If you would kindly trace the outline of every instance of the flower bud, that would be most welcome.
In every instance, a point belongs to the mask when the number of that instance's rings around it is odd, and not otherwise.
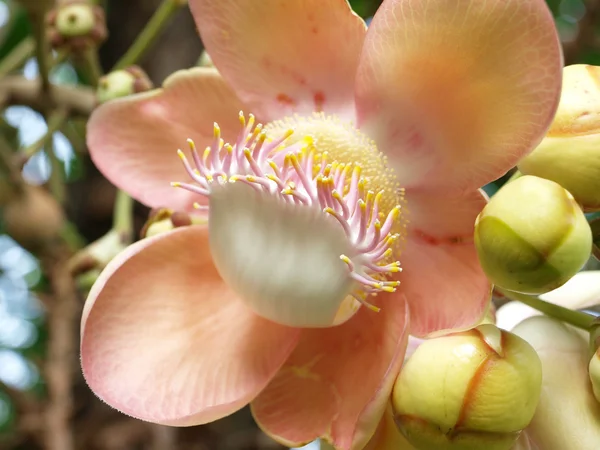
[[[166,208],[159,208],[151,211],[148,219],[142,229],[140,234],[142,238],[152,237],[172,230],[179,227],[194,225],[202,225],[207,224],[208,220],[207,215],[200,213],[192,214],[181,212],[175,212]]]
[[[125,249],[128,239],[117,231],[113,229],[99,239],[92,243],[82,250],[73,256],[69,262],[69,269],[72,275],[80,275],[94,269],[102,269],[116,256]]]
[[[546,316],[536,316],[525,320],[515,327],[513,332],[527,341],[537,352],[542,364],[542,391],[538,407],[532,421],[526,431],[528,436],[535,444],[534,448],[541,450],[590,450],[599,448],[600,438],[600,404],[594,398],[588,375],[589,353],[587,334]]]
[[[65,220],[62,209],[56,200],[47,192],[41,188],[32,186],[25,186],[23,193],[12,198],[4,209],[3,214],[6,232],[22,246],[28,250],[35,251],[41,246],[59,237]]]
[[[213,63],[212,59],[206,50],[204,50],[201,55],[198,61],[197,65],[201,67],[214,67],[214,63]]]
[[[455,333],[423,342],[404,366],[395,384],[392,395],[392,403],[397,426],[412,445],[419,449],[452,450],[508,450],[514,444],[521,430],[527,426],[532,418],[539,399],[541,383],[541,368],[540,361],[535,352],[527,342],[515,335],[489,324],[484,324],[465,332]]]
[[[489,279],[498,286],[512,291],[534,294],[547,292],[562,285],[581,269],[590,256],[592,240],[591,231],[585,216],[569,192],[555,182],[532,176],[524,176],[506,185],[492,198],[479,215],[475,224],[475,242],[480,262]]]
[[[147,91],[153,88],[153,84],[144,71],[140,68],[136,66],[132,66],[126,69],[114,71],[100,78],[96,94],[97,100],[100,104],[107,101],[133,94]]]
[[[562,94],[555,119],[546,137],[532,153],[520,161],[518,168],[522,173],[542,177],[559,183],[570,192],[586,211],[599,210],[600,206],[600,67],[585,65],[573,65],[564,68]]]
[[[594,395],[596,399],[600,402],[600,349],[598,349],[593,355],[590,361],[589,366],[589,375],[591,382]]]
[[[49,40],[53,48],[69,50],[75,52],[80,52],[99,45],[107,38],[107,31],[103,9],[101,7],[92,4],[86,0],[69,0],[58,4],[53,10],[49,12],[46,19],[47,23],[47,32]]]

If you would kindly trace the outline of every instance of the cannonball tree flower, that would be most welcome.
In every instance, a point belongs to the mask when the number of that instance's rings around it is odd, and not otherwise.
[[[453,328],[468,328],[480,320],[489,306],[490,286],[478,263],[472,237],[474,220],[486,201],[477,189],[505,172],[541,140],[554,114],[560,90],[561,56],[552,18],[542,0],[385,0],[368,29],[343,0],[189,0],[203,42],[217,67],[177,72],[158,90],[106,103],[96,110],[89,122],[88,143],[94,163],[115,184],[149,206],[185,211],[201,208],[208,214],[208,225],[183,227],[135,243],[107,267],[88,296],[82,320],[81,357],[85,380],[99,397],[125,414],[158,423],[181,426],[205,423],[227,415],[250,403],[258,425],[277,440],[292,447],[321,436],[340,449],[361,449],[375,431],[402,363],[408,333],[421,337]]]

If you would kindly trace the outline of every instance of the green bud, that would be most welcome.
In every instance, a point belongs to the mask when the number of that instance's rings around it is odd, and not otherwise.
[[[212,59],[206,50],[204,50],[201,55],[198,61],[197,65],[201,67],[214,67],[214,65]]]
[[[562,93],[558,109],[553,123],[546,137],[532,153],[520,161],[518,168],[522,173],[537,176],[555,181],[571,192],[586,211],[600,210],[600,67],[585,65],[573,65],[564,68]]]
[[[126,69],[114,71],[102,77],[99,81],[96,96],[98,103],[103,103],[107,101],[137,93],[148,91],[153,87],[152,83],[144,71],[140,68],[136,66],[132,66]]]
[[[462,332],[424,341],[405,364],[395,384],[392,395],[392,404],[397,426],[412,445],[421,450],[508,450],[515,443],[521,430],[527,426],[533,417],[540,394],[542,376],[540,360],[532,347],[520,337],[489,324],[484,324],[466,332]]]
[[[166,208],[159,208],[151,211],[147,220],[140,233],[142,238],[152,237],[172,230],[180,227],[194,225],[204,225],[207,223],[208,219],[206,215],[200,212],[196,213],[191,213],[175,212]]]
[[[115,230],[111,230],[101,238],[95,241],[77,253],[70,259],[68,267],[71,274],[75,276],[83,274],[91,270],[101,270],[116,256],[125,249],[130,240],[128,236],[124,236]]]
[[[92,4],[86,0],[67,0],[56,5],[54,9],[49,12],[46,18],[48,39],[53,48],[68,50],[74,52],[80,52],[92,47],[96,47],[105,40],[107,36],[107,32],[104,13],[101,7]]]
[[[523,176],[505,186],[492,198],[479,215],[475,224],[475,242],[480,262],[487,275],[493,283],[502,288],[513,291],[531,294],[538,294],[550,291],[562,285],[580,270],[590,256],[592,241],[591,231],[584,214],[570,193],[555,182],[532,176]]]
[[[135,79],[133,75],[124,70],[119,70],[110,73],[104,76],[99,80],[96,95],[98,103],[104,103],[107,101],[133,94],[134,92],[134,87]]]
[[[56,16],[56,21],[55,25],[57,30],[65,37],[83,36],[89,33],[93,30],[95,23],[94,13],[91,5],[82,3],[74,3],[59,9]]]

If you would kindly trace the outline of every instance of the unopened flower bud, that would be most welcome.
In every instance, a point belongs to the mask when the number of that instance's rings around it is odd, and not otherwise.
[[[600,349],[598,349],[593,355],[590,362],[589,367],[589,374],[591,382],[594,395],[600,403]]]
[[[392,403],[397,426],[412,445],[419,449],[452,450],[508,450],[514,444],[521,430],[527,426],[533,417],[540,394],[542,374],[540,360],[531,346],[518,336],[489,324],[484,324],[465,332],[455,333],[423,342],[404,366],[394,386],[392,397]]]
[[[96,94],[98,103],[103,103],[107,101],[137,93],[148,91],[153,88],[152,82],[143,70],[136,66],[132,66],[126,69],[114,71],[100,78]]]
[[[197,65],[201,67],[214,67],[214,63],[213,63],[212,59],[206,50],[204,50],[201,55],[198,61]]]
[[[479,215],[475,224],[475,242],[480,262],[487,275],[494,284],[508,290],[532,294],[544,293],[561,286],[580,270],[590,256],[592,241],[591,231],[584,214],[570,193],[553,181],[531,176],[524,176],[503,187],[490,201]]]
[[[586,211],[600,210],[600,67],[585,65],[573,65],[564,68],[562,94],[555,119],[546,137],[532,153],[520,161],[518,168],[523,173],[550,179],[558,183],[571,192]]]
[[[92,47],[96,47],[106,39],[107,35],[107,31],[103,9],[101,7],[92,4],[86,0],[72,0],[59,3],[47,16],[47,32],[49,40],[53,48],[62,49],[66,49],[75,52],[80,52]]]
[[[73,256],[69,262],[69,269],[72,275],[80,275],[91,270],[101,270],[116,256],[125,249],[129,240],[116,230],[112,230]]]
[[[541,450],[591,450],[599,448],[600,438],[600,405],[594,398],[588,375],[589,353],[587,334],[545,316],[536,316],[525,320],[515,327],[513,332],[527,341],[537,351],[542,364],[542,392],[536,412],[526,431],[528,436],[535,444],[533,448]]]
[[[33,251],[38,250],[40,246],[50,242],[59,237],[65,220],[62,209],[54,197],[40,187],[26,186],[22,194],[12,198],[4,209],[3,214],[6,232],[22,246],[27,249]]]
[[[181,212],[175,212],[169,209],[163,208],[152,210],[146,223],[143,227],[140,234],[142,238],[152,237],[172,230],[183,226],[198,225],[203,225],[208,222],[207,215],[200,213],[192,214]]]

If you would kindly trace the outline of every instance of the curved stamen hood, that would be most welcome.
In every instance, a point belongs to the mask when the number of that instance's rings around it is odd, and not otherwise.
[[[335,325],[349,319],[362,304],[376,310],[367,300],[368,295],[394,291],[399,282],[386,280],[388,274],[400,271],[400,263],[394,259],[395,243],[402,234],[401,214],[404,193],[398,187],[394,174],[372,141],[351,126],[325,114],[315,114],[309,118],[295,117],[271,123],[265,127],[240,113],[241,131],[235,144],[224,143],[216,123],[213,143],[201,155],[189,140],[193,165],[180,150],[179,155],[194,183],[173,183],[173,185],[208,197],[210,242],[215,263],[221,275],[247,302],[256,313],[277,322],[297,327],[319,327]]]

